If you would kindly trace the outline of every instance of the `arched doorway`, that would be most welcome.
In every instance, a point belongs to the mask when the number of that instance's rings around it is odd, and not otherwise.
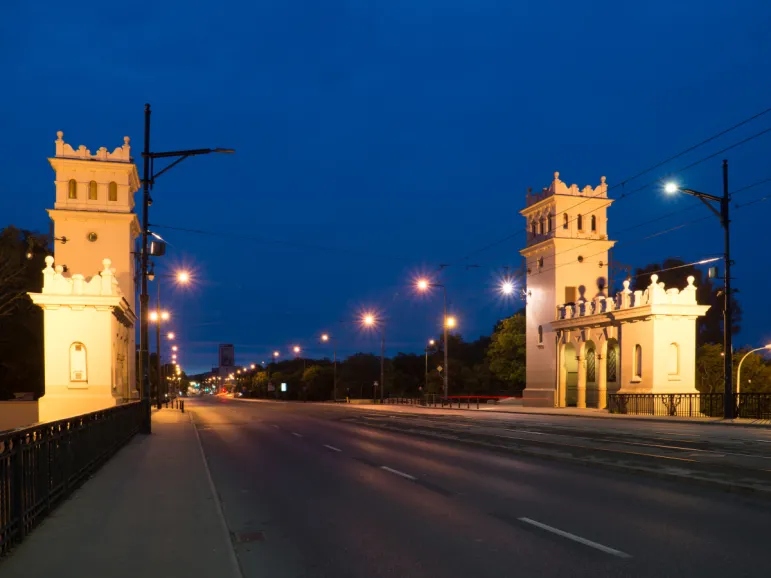
[[[597,358],[597,349],[593,341],[587,341],[584,348],[584,357],[586,365],[586,407],[591,408],[597,408],[599,404],[598,377]]]
[[[561,405],[565,407],[576,406],[577,401],[578,368],[577,353],[576,348],[571,342],[562,346],[561,358],[562,362],[560,369],[560,387]]]

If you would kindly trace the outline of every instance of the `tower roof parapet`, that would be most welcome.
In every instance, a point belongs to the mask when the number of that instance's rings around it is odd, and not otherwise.
[[[554,195],[567,195],[581,197],[588,197],[607,198],[607,191],[606,176],[600,178],[600,185],[594,188],[589,185],[580,190],[576,184],[568,186],[559,179],[560,172],[554,172],[554,179],[549,187],[544,187],[541,192],[533,193],[528,191],[526,198],[526,206],[528,207],[545,199]]]
[[[55,157],[87,160],[128,163],[133,162],[130,153],[130,138],[125,135],[123,146],[117,147],[111,154],[106,147],[101,147],[97,150],[96,154],[92,154],[91,151],[81,144],[76,150],[63,140],[63,131],[58,131],[55,143]]]
[[[63,266],[54,266],[54,259],[51,255],[45,258],[46,267],[43,271],[43,284],[42,293],[50,295],[114,296],[120,297],[123,295],[115,275],[115,269],[111,267],[112,263],[110,259],[105,258],[102,262],[104,267],[103,271],[87,279],[81,274],[74,274],[70,276],[64,276]]]

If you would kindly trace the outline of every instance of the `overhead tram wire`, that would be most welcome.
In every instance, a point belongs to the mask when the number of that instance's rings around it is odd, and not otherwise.
[[[720,137],[771,112],[771,107],[768,108],[745,119],[736,124],[713,135],[640,172],[609,187],[606,193],[620,186],[624,187],[627,183],[636,179]],[[771,127],[725,148],[683,168],[679,172],[685,171],[722,153],[732,149],[771,131]],[[453,264],[498,245],[512,238],[519,233],[515,233],[471,252],[460,258],[451,262]],[[638,192],[675,173],[670,173],[619,197],[618,201]],[[591,195],[570,208],[573,208],[593,198],[597,199],[598,195]],[[569,223],[577,220],[573,218]],[[556,213],[555,218],[560,214]]]

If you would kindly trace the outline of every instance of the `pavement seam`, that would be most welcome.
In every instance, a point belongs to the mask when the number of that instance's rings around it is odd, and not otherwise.
[[[245,578],[233,546],[232,534],[227,524],[221,504],[220,498],[214,483],[202,443],[191,411],[190,418],[190,422],[195,434],[211,493],[225,539],[229,547],[230,560],[233,567],[233,575],[237,578]]]

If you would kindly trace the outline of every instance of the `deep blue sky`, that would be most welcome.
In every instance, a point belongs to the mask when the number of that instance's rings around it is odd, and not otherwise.
[[[526,189],[546,187],[557,169],[568,184],[596,185],[604,174],[611,186],[770,105],[771,3],[757,1],[653,0],[646,3],[484,0],[385,0],[369,2],[303,0],[223,1],[164,0],[147,5],[103,2],[39,3],[5,0],[0,5],[0,223],[48,231],[46,208],[53,206],[53,174],[45,158],[53,154],[57,129],[74,145],[117,147],[128,134],[140,159],[144,102],[153,103],[153,150],[223,146],[237,148],[237,154],[192,158],[157,181],[151,222],[220,233],[213,237],[158,229],[173,244],[163,266],[185,265],[195,269],[195,289],[165,293],[184,351],[183,364],[189,372],[216,366],[217,343],[234,342],[238,363],[268,360],[269,352],[298,343],[316,356],[325,353],[315,338],[322,329],[339,335],[341,353],[377,349],[377,340],[338,322],[353,319],[360,307],[376,307],[388,314],[388,352],[418,350],[439,329],[441,300],[415,299],[407,285],[414,274],[451,262],[443,277],[466,339],[489,332],[495,321],[522,305],[499,301],[492,287],[505,266],[519,267],[525,226],[520,215]],[[722,251],[722,236],[714,218],[642,241],[636,240],[709,213],[694,198],[667,198],[655,186],[618,201],[609,214],[611,238],[620,240],[614,259],[636,267],[674,255],[691,262]],[[769,201],[735,212],[733,247],[745,319],[738,345],[771,341],[767,254]],[[770,176],[771,132],[680,175],[685,186],[720,194],[722,156],[730,159],[732,190]],[[771,114],[625,186],[627,192],[770,126]],[[737,204],[763,197],[769,184],[736,194]],[[624,230],[690,205],[693,209],[629,231]],[[509,240],[465,259],[465,255],[512,234]],[[287,245],[325,246],[333,251]]]

